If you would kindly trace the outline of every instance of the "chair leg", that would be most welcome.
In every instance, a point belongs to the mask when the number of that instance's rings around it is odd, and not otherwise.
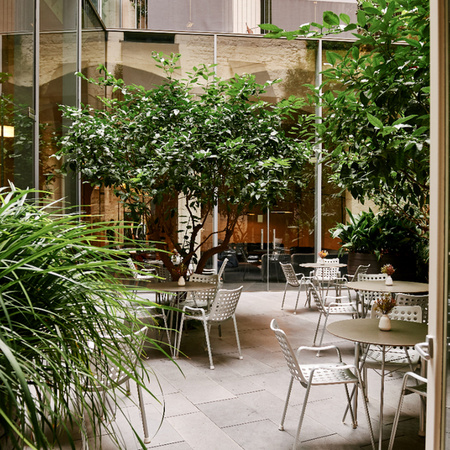
[[[394,419],[392,427],[391,435],[390,437],[388,450],[392,450],[394,443],[396,433],[400,416],[401,411],[406,391],[406,384],[408,377],[404,376],[398,405],[396,413]]]
[[[317,336],[320,324],[322,313],[323,312],[319,312],[319,315],[317,324],[313,340],[313,346],[315,346]]]
[[[297,312],[297,308],[298,304],[301,291],[302,283],[300,283],[298,289],[298,290],[295,306],[294,310],[294,314],[298,313]]]
[[[281,306],[281,309],[282,311],[284,306],[286,294],[288,283],[286,283],[285,286],[284,293]]]
[[[243,360],[243,356],[242,356],[240,343],[238,331],[236,319],[234,313],[232,317],[233,319],[234,325],[236,337],[237,345],[239,353],[239,359]]]
[[[180,349],[182,336],[183,330],[183,326],[185,317],[185,313],[183,312],[180,323],[179,334],[178,338],[178,342],[174,351],[174,358],[178,358]]]
[[[210,365],[210,369],[213,370],[214,370],[214,368],[212,354],[210,342],[208,324],[205,322],[207,321],[202,320],[203,326],[204,326],[205,336],[207,347]]]
[[[359,371],[357,370],[356,369],[356,373],[358,380],[358,387],[360,387],[362,392],[364,408],[369,428],[371,441],[371,445],[373,450],[375,450],[375,446],[374,435],[371,421],[366,399],[364,395],[364,393],[361,376]],[[355,394],[357,397],[358,393],[358,389],[356,389],[356,392]]]
[[[142,389],[141,385],[137,383],[137,388],[139,405],[140,409],[142,423],[143,427],[144,435],[144,443],[147,444],[151,442],[151,440],[149,436],[148,428],[147,415],[146,417],[145,405],[143,399]]]
[[[166,330],[167,340],[168,338],[168,343],[169,347],[172,347],[172,344],[169,329],[167,319],[167,317],[164,310],[162,310],[162,314],[164,325]]]
[[[306,387],[306,391],[302,407],[302,409],[296,434],[293,447],[294,450],[296,449],[300,434],[304,417],[307,403],[311,386],[310,381]]]
[[[293,384],[294,379],[295,378],[291,376],[286,399],[284,408],[281,421],[279,428],[280,431],[284,431],[284,423],[286,415],[288,405]]]
[[[329,315],[330,314],[326,314],[325,316],[325,320],[323,326],[320,340],[319,345],[320,346],[322,346],[323,338],[326,330],[326,326]]]

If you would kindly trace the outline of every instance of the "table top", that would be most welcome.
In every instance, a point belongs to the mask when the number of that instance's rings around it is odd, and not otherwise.
[[[167,282],[154,283],[152,284],[155,291],[162,292],[176,293],[181,292],[191,292],[203,290],[213,289],[216,287],[214,284],[203,282],[192,282],[186,281],[184,286],[180,286],[177,281],[165,281]]]
[[[393,281],[393,285],[389,286],[386,285],[384,280],[370,281],[365,281],[349,282],[348,287],[355,290],[360,291],[384,292],[397,293],[403,293],[408,294],[417,293],[428,292],[429,288],[427,283],[414,282],[408,281]]]
[[[315,263],[300,263],[299,266],[307,268],[329,268],[334,267],[332,268],[339,267],[345,267],[348,265],[344,263],[331,263],[317,262]]]
[[[391,320],[392,327],[390,331],[382,331],[378,329],[379,319],[348,319],[332,323],[327,326],[327,330],[332,334],[341,338],[356,342],[386,346],[391,346],[395,345],[402,346],[413,346],[418,343],[425,341],[428,328],[427,324],[405,321]]]

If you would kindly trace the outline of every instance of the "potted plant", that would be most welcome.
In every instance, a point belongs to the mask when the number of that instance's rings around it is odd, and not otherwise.
[[[371,210],[354,215],[347,209],[349,222],[345,224],[340,223],[330,230],[333,237],[341,240],[340,254],[345,251],[349,252],[348,263],[348,273],[352,274],[360,264],[370,264],[369,273],[380,273],[381,267],[389,263],[396,268],[396,276],[402,280],[417,280],[417,261],[423,259],[424,249],[427,241],[421,237],[414,225],[391,212],[383,212],[375,213]]]
[[[370,264],[369,273],[378,273],[378,262],[381,256],[378,242],[379,236],[375,214],[370,208],[368,212],[362,212],[357,215],[353,215],[350,210],[346,209],[349,219],[349,223],[339,223],[333,228],[330,231],[333,238],[339,238],[341,241],[341,247],[339,250],[339,256],[348,251],[348,273],[353,274],[358,266],[362,264],[365,265]]]
[[[105,246],[101,237],[110,227],[106,224],[98,224],[94,227],[82,221],[82,216],[58,214],[55,205],[37,206],[33,198],[38,195],[35,191],[23,191],[13,187],[0,189],[0,444],[0,448],[32,449],[60,448],[62,439],[75,448],[73,432],[74,424],[84,430],[82,416],[88,422],[97,440],[102,436],[98,429],[101,422],[119,449],[124,447],[120,436],[110,420],[113,413],[107,404],[118,404],[117,392],[126,390],[118,385],[111,396],[105,396],[101,389],[85,389],[99,384],[93,370],[103,374],[102,383],[115,386],[113,375],[107,368],[112,364],[123,364],[132,379],[145,389],[146,371],[134,365],[135,356],[122,353],[124,336],[132,336],[136,326],[142,327],[142,322],[132,314],[130,307],[117,300],[137,301],[113,274],[128,275],[129,268],[118,259],[122,254]],[[130,420],[130,426],[144,449],[140,427],[135,430]],[[159,345],[152,340],[153,347]]]

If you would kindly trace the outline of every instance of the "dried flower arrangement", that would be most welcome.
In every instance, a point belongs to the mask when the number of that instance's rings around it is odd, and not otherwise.
[[[388,314],[396,305],[396,301],[394,297],[389,293],[384,293],[379,299],[375,300],[374,305],[375,303],[375,309],[379,311],[383,314]]]
[[[392,276],[396,269],[390,264],[385,264],[381,269],[381,273],[384,273],[388,275],[388,276]]]

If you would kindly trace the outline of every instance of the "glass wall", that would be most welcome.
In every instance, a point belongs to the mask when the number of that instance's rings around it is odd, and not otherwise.
[[[250,34],[260,34],[261,30],[258,26],[263,23],[272,23],[286,30],[295,30],[302,24],[310,22],[321,22],[324,11],[332,10],[338,14],[343,13],[355,18],[357,7],[357,0],[326,1],[320,0],[217,0],[213,2],[206,0],[95,0],[95,4],[98,8],[107,28],[146,29],[155,31],[200,32]],[[350,33],[344,37],[352,38]]]
[[[59,109],[60,104],[76,105],[81,95],[81,86],[84,101],[93,103],[96,95],[91,86],[77,82],[75,72],[81,68],[88,74],[100,63],[105,63],[105,34],[95,11],[91,9],[89,2],[83,2],[83,38],[79,39],[78,1],[62,0],[55,2],[40,1],[34,5],[24,0],[7,0],[2,3],[0,13],[0,70],[1,74],[0,83],[0,185],[5,186],[10,181],[22,188],[32,187],[52,191],[57,199],[64,197],[71,204],[79,203],[77,192],[77,181],[75,177],[61,178],[57,176],[58,163],[51,156],[56,152],[56,141],[63,131],[64,126]],[[39,19],[35,21],[35,10],[39,11]],[[35,128],[35,120],[40,125]],[[33,136],[36,128],[38,136]],[[82,60],[80,45],[82,45]]]
[[[108,42],[108,55],[116,55],[108,60],[108,70],[124,80],[128,84],[138,84],[148,88],[161,83],[163,74],[150,57],[151,52],[178,53],[182,55],[176,77],[183,78],[195,65],[216,63],[217,76],[226,80],[237,74],[249,73],[254,75],[258,83],[279,79],[283,80],[271,86],[264,95],[263,99],[270,102],[277,102],[292,95],[305,97],[307,89],[304,84],[314,84],[318,42],[302,40],[289,41],[265,39],[261,36],[206,35],[135,32],[110,32]],[[227,270],[225,276],[227,280],[266,281],[268,272],[270,281],[285,281],[279,269],[278,260],[292,261],[298,270],[298,264],[315,260],[314,231],[315,167],[313,163],[306,168],[302,177],[305,182],[305,188],[291,191],[289,196],[269,211],[265,205],[261,205],[240,218],[231,241],[230,250],[234,252],[239,264],[239,269]],[[330,180],[329,172],[324,167],[322,194],[322,247],[337,253],[338,243],[332,239],[328,230],[338,222],[344,221],[345,200]],[[274,248],[277,260],[271,266],[264,265],[267,260],[267,248],[272,256]],[[204,229],[205,236],[213,232],[213,218],[211,217]],[[224,218],[219,216],[218,230],[222,229]],[[304,114],[314,113],[313,108],[305,107]],[[211,240],[204,246],[203,252],[213,245]],[[335,42],[332,47],[337,52],[341,43]]]
[[[33,179],[34,163],[33,156],[34,102],[34,27],[34,10],[26,0],[5,0],[0,18],[0,185],[5,186],[9,181],[22,188],[33,187]]]

